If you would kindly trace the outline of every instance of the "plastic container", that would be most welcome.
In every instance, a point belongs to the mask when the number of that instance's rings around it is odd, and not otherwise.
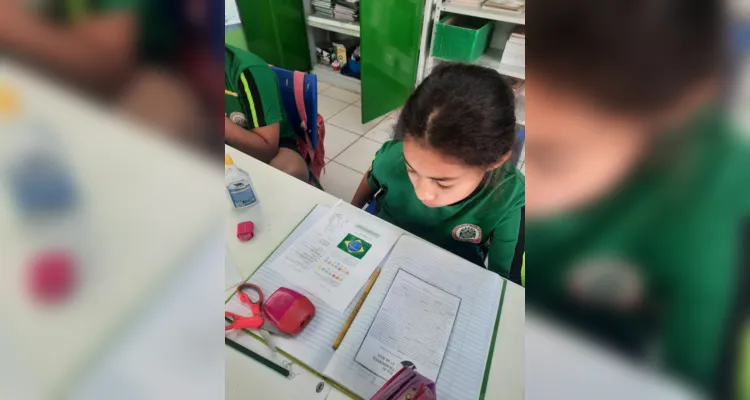
[[[225,154],[225,183],[234,208],[244,208],[252,206],[259,202],[255,193],[248,173],[235,165],[231,156]]]
[[[446,60],[469,63],[474,62],[486,50],[493,25],[491,21],[471,17],[450,15],[442,19],[437,25],[432,55],[435,57]]]

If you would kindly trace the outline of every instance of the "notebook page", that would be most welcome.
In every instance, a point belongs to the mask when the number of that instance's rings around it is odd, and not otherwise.
[[[303,363],[317,371],[323,370],[333,354],[332,344],[346,317],[322,305],[316,304],[316,316],[311,320],[309,325],[293,340],[275,336],[272,338],[276,347],[284,350]],[[266,296],[270,296],[274,291],[283,286],[289,287],[306,295],[308,294],[294,286],[287,285],[282,276],[271,269],[270,266],[277,257],[308,229],[328,213],[329,207],[318,205],[312,211],[277,249],[273,252],[262,266],[258,268],[248,281],[257,285],[261,288]],[[226,310],[242,315],[250,315],[247,307],[241,304],[235,294],[226,305]]]
[[[407,360],[416,365],[422,375],[434,381],[437,379],[460,304],[459,298],[416,277],[403,270],[399,270],[374,320],[370,326],[367,334],[355,358],[358,363],[382,378],[387,380],[401,368],[400,361]]]
[[[318,372],[322,372],[334,353],[332,346],[345,322],[353,310],[356,301],[352,302],[343,313],[336,311],[331,307],[320,301],[300,287],[289,283],[282,275],[273,269],[273,262],[307,230],[314,226],[316,222],[328,215],[330,208],[318,205],[271,255],[266,261],[247,281],[258,285],[263,291],[265,296],[269,296],[280,287],[288,287],[305,295],[313,302],[316,308],[316,315],[305,329],[293,338],[287,338],[276,336],[272,336],[273,343],[276,347],[285,351],[304,364]],[[240,315],[249,315],[249,310],[238,301],[237,296],[233,296],[227,304],[225,308]],[[364,288],[354,297],[359,298]]]
[[[325,370],[324,374],[363,398],[370,398],[386,381],[367,370],[354,359],[398,271],[403,270],[460,298],[461,302],[445,355],[436,381],[438,398],[446,400],[474,400],[479,397],[499,304],[502,287],[506,282],[497,275],[462,259],[416,237],[402,236],[385,262],[379,277],[339,348]]]
[[[347,205],[337,205],[332,208],[330,213],[311,227],[274,261],[272,267],[291,285],[302,287],[316,298],[341,313],[345,312],[398,239],[400,232],[380,219]]]

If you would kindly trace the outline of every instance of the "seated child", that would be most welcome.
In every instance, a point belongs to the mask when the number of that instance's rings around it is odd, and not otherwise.
[[[288,121],[282,105],[277,77],[269,65],[254,54],[225,44],[225,140],[227,144],[271,166],[306,182],[308,178],[308,168],[297,147],[296,134]]]
[[[404,106],[395,129],[395,140],[385,143],[375,156],[371,168],[363,178],[352,200],[353,206],[362,207],[377,194],[377,216],[481,266],[489,254],[489,269],[503,276],[508,276],[518,237],[521,218],[521,208],[524,204],[524,177],[509,160],[516,135],[513,93],[501,75],[495,71],[474,65],[446,64],[439,67],[419,85]]]

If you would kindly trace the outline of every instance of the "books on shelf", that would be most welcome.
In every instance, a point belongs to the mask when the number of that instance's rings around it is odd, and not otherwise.
[[[338,20],[350,22],[355,22],[359,20],[359,2],[350,2],[343,0],[337,0],[333,8],[334,18]]]
[[[316,14],[333,19],[345,22],[355,22],[359,21],[359,0],[313,0],[311,4],[315,13]]]
[[[524,11],[525,7],[525,0],[487,0],[482,3],[482,8],[492,9],[497,10],[501,10],[520,13]]]
[[[463,5],[468,6],[472,6],[479,7],[483,1],[484,0],[450,0],[449,2],[453,4]]]
[[[316,14],[327,17],[333,18],[333,0],[313,0],[311,4]]]
[[[525,30],[523,26],[518,26],[513,30],[506,43],[501,62],[504,64],[525,67]]]

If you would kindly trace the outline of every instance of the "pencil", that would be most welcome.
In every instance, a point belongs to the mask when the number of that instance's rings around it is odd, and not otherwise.
[[[277,372],[281,374],[285,377],[288,377],[290,373],[288,370],[269,360],[259,355],[251,350],[244,347],[234,341],[230,339],[225,337],[225,345],[226,345],[244,354]]]
[[[362,305],[365,299],[368,295],[370,291],[378,277],[380,272],[380,268],[377,268],[373,273],[364,290],[362,295],[356,304],[351,314],[345,323],[343,327],[333,345],[333,349],[337,350],[356,316]]]
[[[238,96],[237,93],[230,91],[225,89],[225,94],[230,95],[234,97],[237,97]]]

